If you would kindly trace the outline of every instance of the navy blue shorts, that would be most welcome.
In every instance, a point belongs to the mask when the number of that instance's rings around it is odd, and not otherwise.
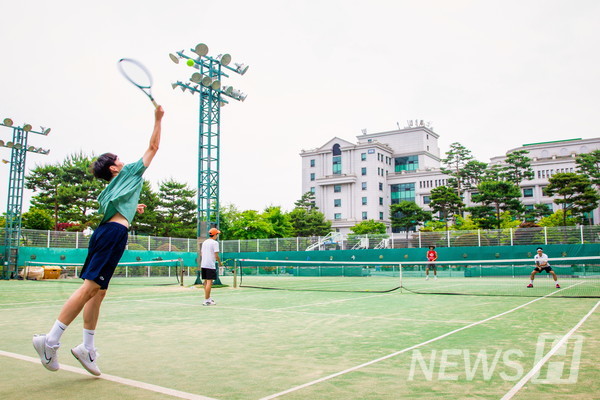
[[[203,268],[201,270],[201,278],[205,280],[216,280],[217,277],[216,270],[217,269]]]
[[[107,289],[110,280],[123,254],[127,244],[128,236],[128,229],[119,223],[109,222],[101,225],[95,230],[90,240],[89,245],[88,254],[80,274],[80,278],[94,281],[99,285],[101,289]]]

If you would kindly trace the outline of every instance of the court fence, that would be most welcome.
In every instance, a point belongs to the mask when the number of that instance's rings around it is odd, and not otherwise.
[[[237,240],[221,240],[221,251],[234,253],[251,252],[263,252],[335,250],[379,249],[425,248],[430,246],[441,247],[477,247],[500,246],[566,244],[581,244],[600,243],[600,225],[582,226],[517,228],[493,230],[431,231],[404,232],[380,235],[361,235],[332,232],[325,236]],[[20,246],[27,247],[66,248],[84,249],[88,247],[89,235],[79,232],[53,231],[22,229]],[[197,239],[148,236],[129,234],[128,250],[191,252],[197,252]],[[5,229],[0,227],[0,246],[4,243]]]

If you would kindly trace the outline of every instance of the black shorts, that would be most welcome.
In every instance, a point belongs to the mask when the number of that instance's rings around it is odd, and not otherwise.
[[[543,267],[537,266],[533,269],[538,272],[547,271],[545,272],[549,273],[554,270],[549,266]]]
[[[94,232],[89,243],[88,254],[80,274],[80,278],[91,280],[97,283],[101,289],[107,289],[115,269],[123,254],[127,244],[128,236],[128,229],[124,226],[118,223],[112,222],[101,224]]]
[[[217,276],[216,269],[205,268],[201,268],[201,278],[204,280],[216,280]]]
[[[433,263],[431,264],[427,264],[427,268],[430,269],[428,268],[435,270],[437,269],[437,265]]]

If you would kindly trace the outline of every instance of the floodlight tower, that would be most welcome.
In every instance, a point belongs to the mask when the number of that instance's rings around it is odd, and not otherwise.
[[[15,278],[18,272],[17,269],[18,254],[21,232],[21,218],[23,198],[24,180],[26,156],[27,152],[29,152],[47,155],[50,150],[28,146],[28,133],[34,133],[46,136],[50,133],[50,128],[41,127],[41,131],[33,131],[31,124],[25,124],[22,126],[13,126],[13,121],[9,118],[5,118],[0,125],[7,127],[12,128],[13,132],[12,141],[5,142],[0,139],[0,147],[11,148],[10,169],[5,234],[4,245],[5,249],[4,254],[4,260],[3,279],[8,279]]]
[[[169,56],[174,63],[179,64],[180,60],[185,60],[185,64],[197,70],[190,77],[188,82],[178,81],[172,84],[173,89],[180,87],[184,93],[187,89],[192,95],[198,93],[200,97],[199,118],[199,146],[198,169],[198,207],[197,214],[198,218],[197,231],[198,238],[207,238],[209,229],[219,225],[219,212],[220,138],[220,108],[229,103],[225,97],[239,101],[244,101],[247,95],[232,87],[222,85],[222,79],[230,76],[225,72],[230,71],[244,76],[249,66],[235,63],[235,68],[230,66],[231,58],[230,54],[220,54],[215,57],[208,56],[208,48],[205,44],[201,43],[189,51],[194,52],[194,57],[187,56],[183,50]]]

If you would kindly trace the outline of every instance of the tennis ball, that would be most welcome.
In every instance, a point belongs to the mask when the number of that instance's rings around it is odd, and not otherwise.
[[[195,63],[194,60],[190,59],[187,60],[187,65],[191,67],[194,66]]]

